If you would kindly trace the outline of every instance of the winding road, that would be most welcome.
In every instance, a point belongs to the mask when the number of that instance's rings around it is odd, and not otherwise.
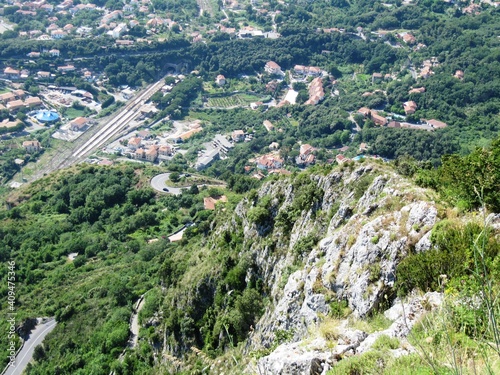
[[[10,366],[5,373],[5,375],[21,375],[31,360],[36,346],[42,343],[44,339],[56,326],[57,322],[53,318],[42,324],[38,324],[32,332],[31,331],[30,337],[25,343],[22,349],[17,356],[15,362],[15,366]]]
[[[170,173],[164,173],[156,176],[152,178],[150,183],[152,188],[160,192],[169,193],[175,195],[181,195],[183,190],[188,190],[191,186],[180,187],[182,188],[168,186],[167,183],[169,180]],[[197,184],[198,188],[206,187],[210,187],[225,188],[226,184],[222,181],[218,184]],[[163,190],[165,187],[168,191]]]
[[[173,187],[166,185],[166,183],[169,179],[170,173],[165,173],[156,176],[152,178],[151,182],[151,186],[156,190],[162,192],[167,192],[162,189],[166,188],[168,189],[168,193],[175,195],[179,195],[183,194],[181,188]]]

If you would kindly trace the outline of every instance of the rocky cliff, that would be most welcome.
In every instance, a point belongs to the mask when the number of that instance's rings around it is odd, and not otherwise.
[[[247,259],[245,281],[258,280],[264,285],[269,302],[257,324],[251,328],[243,350],[248,357],[255,357],[252,353],[261,352],[260,358],[246,369],[246,373],[275,374],[321,374],[347,353],[353,354],[365,351],[382,335],[404,338],[412,323],[423,310],[421,300],[431,298],[433,306],[439,304],[440,296],[415,297],[404,308],[395,306],[395,270],[399,262],[411,252],[424,251],[430,247],[430,231],[439,220],[439,211],[432,192],[416,187],[384,164],[364,163],[348,167],[338,168],[328,173],[305,172],[295,176],[271,180],[239,202],[233,213],[224,213],[226,220],[214,221],[211,242],[230,233],[242,233],[238,257]],[[387,315],[392,324],[382,332],[372,333],[351,327],[350,321],[367,317],[374,311],[388,310]],[[327,335],[314,334],[336,313],[332,309],[342,311]],[[405,351],[409,353],[413,350],[407,345]]]
[[[312,352],[302,347],[300,356],[297,351],[297,343],[310,337],[313,327],[317,327],[330,312],[332,303],[345,302],[352,316],[360,318],[368,316],[374,309],[389,308],[394,300],[395,293],[393,289],[396,265],[410,252],[424,251],[430,247],[430,231],[440,218],[431,192],[416,187],[383,165],[367,164],[351,169],[336,170],[326,175],[311,174],[292,181],[285,179],[266,183],[255,196],[241,201],[237,207],[232,221],[218,230],[237,230],[237,225],[243,228],[244,247],[256,266],[246,276],[256,273],[269,288],[271,301],[246,343],[246,352],[273,347],[279,332],[286,332],[294,343],[278,347],[273,353],[259,360],[259,371],[268,374],[300,373],[304,369],[308,373],[332,357],[332,352],[322,353],[318,348],[327,347],[322,338],[305,347],[313,347]],[[351,345],[360,346],[369,337],[364,331],[350,331],[345,327],[341,330],[349,337],[340,339],[346,346],[339,346],[339,353]],[[252,210],[265,200],[269,217],[259,220],[253,219]],[[401,322],[395,322],[390,331],[391,335],[401,335]],[[287,352],[290,356],[290,363],[286,364]],[[419,305],[417,299],[412,305]]]

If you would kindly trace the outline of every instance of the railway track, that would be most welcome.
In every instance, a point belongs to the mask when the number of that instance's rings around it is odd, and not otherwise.
[[[131,121],[140,115],[140,109],[151,97],[157,91],[164,85],[165,76],[157,82],[148,87],[128,103],[117,113],[106,122],[95,128],[90,130],[69,147],[66,147],[55,155],[46,167],[40,170],[34,175],[32,180],[36,180],[53,171],[71,166],[82,161],[93,152],[104,145],[111,139],[128,127]]]
[[[147,89],[136,98],[134,99],[121,110],[118,115],[105,125],[83,145],[73,152],[73,157],[78,160],[100,147],[115,135],[128,126],[128,124],[140,114],[140,109],[145,102],[157,91],[159,90],[164,83],[164,78]]]

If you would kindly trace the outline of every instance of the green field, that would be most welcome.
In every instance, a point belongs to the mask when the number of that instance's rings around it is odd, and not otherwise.
[[[78,117],[83,117],[86,115],[84,110],[81,110],[73,108],[67,108],[65,111],[65,117],[66,117],[70,120],[72,120]]]
[[[371,76],[367,74],[358,74],[357,73],[356,78],[362,81],[366,81],[370,80]]]

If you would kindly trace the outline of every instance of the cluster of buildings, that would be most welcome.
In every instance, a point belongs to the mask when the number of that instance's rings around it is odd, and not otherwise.
[[[293,72],[295,76],[315,77],[310,83],[308,89],[309,99],[303,104],[308,105],[315,105],[324,99],[325,95],[322,78],[327,73],[318,67],[312,66],[294,65]],[[264,70],[268,73],[273,75],[284,76],[284,73],[279,65],[273,61],[269,61],[264,65]],[[275,91],[278,86],[278,82],[273,80],[266,85],[266,91]],[[295,97],[289,100],[288,96],[277,105],[282,106],[286,104],[294,103]],[[254,103],[256,104],[250,108],[255,109],[258,107],[258,103]]]
[[[33,51],[27,54],[27,57],[33,58],[37,58],[42,56],[43,55],[44,55],[48,57],[59,57],[60,55],[60,50],[53,48],[54,49],[46,50],[48,49],[43,49],[42,52]]]
[[[276,142],[272,142],[269,146],[270,153],[268,153],[249,160],[254,166],[250,165],[245,166],[245,172],[249,174],[254,178],[260,180],[266,176],[263,172],[270,174],[283,174],[288,175],[291,173],[283,168],[284,163],[284,159],[279,155],[279,144]]]
[[[22,70],[15,69],[11,67],[6,67],[3,71],[2,78],[4,78],[8,80],[12,80],[27,79],[29,76],[29,71],[26,69],[20,69]]]
[[[17,70],[11,67],[6,67],[0,77],[12,81],[25,80],[30,77],[30,71],[26,69]],[[72,72],[76,70],[75,66],[71,64],[57,66],[57,72],[63,74],[63,75],[69,72]],[[56,76],[46,71],[38,71],[35,76],[35,79],[43,79],[50,80]],[[42,54],[39,52],[31,52],[27,55],[35,56],[39,56]],[[88,76],[83,76],[84,80],[90,81]]]
[[[266,170],[269,171],[277,169],[281,169],[284,164],[284,160],[280,157],[278,152],[277,151],[273,151],[269,153],[258,157],[255,160],[256,167],[262,170]]]
[[[372,84],[375,84],[383,81],[384,80],[391,80],[392,78],[391,74],[388,73],[384,75],[384,74],[376,72],[372,74]]]
[[[207,145],[207,149],[202,153],[194,165],[197,170],[202,170],[206,168],[215,161],[226,157],[229,151],[234,148],[234,144],[231,142],[224,136],[220,134],[216,134],[213,139],[210,145]],[[239,135],[232,133],[239,142]],[[244,138],[244,132],[243,135]]]
[[[341,165],[350,161],[351,161],[351,159],[342,154],[338,154],[335,159],[337,163],[337,164]]]
[[[403,128],[401,127],[416,129],[434,130],[443,128],[447,126],[447,124],[441,121],[433,119],[427,120],[422,120],[424,127],[417,125],[406,123],[402,123],[393,120],[389,121],[386,117],[379,115],[377,111],[370,109],[366,107],[361,107],[357,112],[362,115],[367,119],[371,119],[376,125],[382,126],[386,126],[392,128]],[[414,114],[417,108],[417,104],[413,101],[408,101],[403,104],[404,108],[406,114]]]
[[[6,109],[13,112],[18,110],[22,108],[34,108],[42,106],[43,102],[39,97],[33,96],[27,97],[27,93],[22,90],[18,89],[0,95],[0,110]]]
[[[24,16],[36,16],[38,12],[43,12],[51,15],[47,19],[51,24],[43,30],[37,30],[21,31],[18,36],[22,37],[35,38],[41,40],[53,40],[65,38],[71,33],[80,29],[71,24],[67,24],[63,26],[60,26],[55,23],[60,19],[55,15],[73,15],[84,9],[93,10],[98,10],[95,4],[85,3],[87,4],[80,3],[75,6],[73,0],[65,0],[56,5],[51,4],[44,0],[19,2],[12,0],[7,0],[8,4],[21,7],[15,12]]]
[[[363,107],[358,110],[359,114],[363,115],[365,119],[371,119],[376,125],[383,126],[387,125],[388,121],[384,116],[379,115],[377,111],[373,110],[370,109],[366,107]]]
[[[322,75],[323,73],[322,69],[318,67],[313,66],[309,66],[295,65],[293,69],[295,74],[305,76],[311,76],[318,77]]]
[[[91,35],[95,27],[86,26],[76,27],[70,23],[64,25],[59,22],[62,16],[73,16],[83,10],[98,12],[103,14],[98,27],[107,31],[107,34],[116,39],[127,33],[129,29],[141,24],[138,20],[134,19],[134,15],[146,17],[145,27],[153,31],[160,26],[165,25],[171,28],[176,22],[169,19],[163,19],[150,12],[150,0],[131,0],[123,5],[122,9],[109,10],[90,3],[80,3],[79,1],[65,0],[56,5],[50,3],[46,0],[28,1],[6,0],[9,5],[19,6],[20,9],[15,12],[27,16],[36,16],[38,12],[43,12],[49,15],[47,18],[49,26],[43,28],[20,32],[18,36],[42,40],[57,40],[69,37],[72,35],[83,37]],[[31,57],[40,57],[35,52]],[[118,23],[121,19],[124,22]]]
[[[149,131],[145,130],[136,133],[135,136],[130,138],[127,143],[128,153],[133,159],[152,162],[156,162],[159,158],[164,160],[174,155],[176,149],[171,144],[157,139],[154,139]]]
[[[324,99],[325,95],[322,78],[320,77],[315,77],[311,82],[309,86],[308,93],[309,91],[309,99],[303,104],[308,105],[315,105],[317,104]]]
[[[437,58],[436,57],[432,57],[431,59],[426,60],[422,63],[422,67],[419,73],[418,72],[418,77],[422,78],[423,79],[429,78],[430,76],[434,75],[434,71],[431,69],[440,65]]]
[[[146,26],[148,28],[152,30],[152,31],[162,26],[168,27],[168,29],[172,29],[176,24],[178,26],[179,30],[182,30],[182,27],[177,23],[169,18],[162,18],[154,16],[147,21]]]
[[[315,163],[315,155],[313,155],[313,152],[317,150],[309,144],[302,144],[299,150],[299,154],[296,158],[296,164],[301,167],[306,167],[311,165]]]

